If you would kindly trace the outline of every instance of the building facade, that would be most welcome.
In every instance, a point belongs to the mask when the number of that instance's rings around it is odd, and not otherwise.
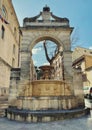
[[[90,49],[77,47],[74,51],[72,55],[73,57],[73,68],[81,68],[82,75],[83,85],[84,89],[86,87],[92,87],[92,50]]]
[[[20,40],[19,27],[19,23],[13,6],[12,1],[13,0],[0,0],[0,95],[6,95],[8,94],[8,90],[10,82],[10,72],[11,68],[18,68],[19,64],[19,44]]]
[[[73,52],[72,55],[72,61],[74,61],[80,57],[84,55],[91,55],[92,57],[92,49],[85,48],[81,47],[76,47]]]
[[[64,80],[64,70],[63,61],[63,57],[62,52],[58,52],[57,55],[56,53],[54,57],[53,57],[51,65],[54,67],[52,74],[53,79],[58,80]]]

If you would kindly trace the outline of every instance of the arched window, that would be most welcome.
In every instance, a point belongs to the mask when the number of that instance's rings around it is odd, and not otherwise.
[[[7,12],[5,7],[3,5],[2,8],[2,14],[5,19],[7,19]]]

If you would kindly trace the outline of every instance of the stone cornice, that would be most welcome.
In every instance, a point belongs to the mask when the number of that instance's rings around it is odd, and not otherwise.
[[[69,31],[70,30],[72,32],[74,28],[73,27],[69,27],[65,26],[66,27],[58,26],[28,26],[24,27],[20,27],[21,30],[29,30],[27,29],[31,30],[29,29],[36,30],[34,29],[39,30],[40,29],[44,30],[47,29],[45,30],[49,29],[47,30],[52,29],[59,29],[68,30]]]

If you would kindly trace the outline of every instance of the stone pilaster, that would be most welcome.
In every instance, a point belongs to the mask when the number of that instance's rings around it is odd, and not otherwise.
[[[20,68],[12,68],[11,72],[10,83],[9,97],[8,99],[10,103],[14,103],[14,102],[16,99],[18,92],[18,86],[20,79]]]
[[[79,69],[74,69],[73,78],[74,92],[74,93],[77,98],[79,106],[82,105],[84,105],[84,99],[83,86],[82,76],[81,69],[77,68]]]
[[[72,95],[74,90],[72,82],[73,80],[73,76],[72,63],[72,52],[70,51],[64,51],[63,54],[63,67],[64,75],[64,79],[66,82],[66,84],[67,82],[70,87],[72,93]]]
[[[30,78],[30,58],[31,60],[30,52],[26,51],[22,51],[21,54],[21,79],[29,80]]]

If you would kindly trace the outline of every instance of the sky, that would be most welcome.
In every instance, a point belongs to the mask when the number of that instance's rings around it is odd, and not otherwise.
[[[20,26],[22,26],[23,20],[26,17],[33,17],[39,14],[40,11],[42,11],[44,6],[47,5],[50,7],[51,13],[52,11],[54,15],[64,18],[62,17],[67,17],[70,21],[70,26],[75,28],[72,34],[72,37],[77,37],[76,46],[80,46],[85,48],[89,48],[92,49],[92,0],[12,0],[17,16],[20,24]]]

